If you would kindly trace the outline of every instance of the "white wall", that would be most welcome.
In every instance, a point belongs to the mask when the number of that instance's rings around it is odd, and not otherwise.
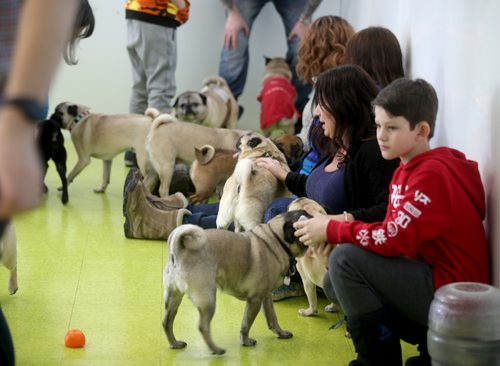
[[[381,25],[390,28],[398,37],[401,43],[409,76],[425,78],[436,87],[440,102],[436,135],[432,141],[434,146],[448,145],[463,151],[471,159],[478,161],[487,195],[488,213],[487,228],[492,250],[492,265],[495,286],[500,286],[500,171],[498,164],[500,153],[497,140],[500,136],[500,72],[500,48],[496,46],[500,35],[500,2],[493,0],[375,0],[323,0],[315,16],[332,14],[344,16],[358,30],[371,25]],[[114,113],[127,112],[131,83],[129,62],[125,47],[126,34],[123,5],[124,1],[91,1],[96,18],[96,30],[92,38],[82,41],[79,53],[80,63],[74,67],[63,66],[54,83],[50,99],[52,109],[57,103],[67,100],[89,105],[95,112]],[[217,73],[219,56],[223,36],[224,14],[219,1],[192,0],[191,19],[178,30],[178,57],[177,80],[178,92],[188,89],[198,89],[203,77]],[[246,109],[240,124],[242,128],[258,128],[259,105],[256,100],[264,67],[262,56],[285,56],[285,38],[283,26],[272,5],[268,3],[254,24],[250,45],[251,59],[249,75],[245,91],[239,101]]]

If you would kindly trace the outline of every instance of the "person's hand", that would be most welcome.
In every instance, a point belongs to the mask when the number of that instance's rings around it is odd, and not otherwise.
[[[273,174],[279,181],[284,182],[288,173],[278,161],[272,158],[259,158],[255,161],[257,165],[263,167]]]
[[[306,245],[311,246],[315,246],[327,242],[326,232],[327,226],[330,220],[331,220],[330,216],[326,215],[320,213],[306,205],[305,210],[312,218],[305,220],[300,220],[294,223],[295,232],[295,236],[299,238],[300,241]]]
[[[29,122],[19,110],[9,107],[0,108],[0,218],[7,218],[35,207],[39,202],[42,192],[42,169],[41,162],[36,144],[36,126]]]
[[[300,39],[302,39],[308,30],[309,29],[309,25],[307,25],[299,21],[298,21],[293,28],[288,36],[287,40],[291,40],[295,37],[297,37]]]
[[[242,30],[248,38],[250,32],[249,28],[247,24],[241,15],[238,9],[234,6],[232,10],[229,11],[228,15],[224,29],[224,48],[231,49],[237,49],[238,45],[237,41],[239,32]]]

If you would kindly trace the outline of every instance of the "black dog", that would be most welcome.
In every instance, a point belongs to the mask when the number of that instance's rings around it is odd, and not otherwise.
[[[66,175],[66,167],[67,153],[64,144],[64,137],[61,131],[61,124],[52,118],[50,119],[38,122],[38,144],[41,158],[44,165],[44,178],[48,168],[48,163],[51,158],[54,162],[62,183],[62,195],[61,200],[64,205],[68,202],[68,185]],[[48,187],[44,184],[44,193],[48,192]]]

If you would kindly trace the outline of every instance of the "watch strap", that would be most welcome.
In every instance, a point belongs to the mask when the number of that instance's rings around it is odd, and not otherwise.
[[[14,107],[21,111],[26,117],[28,119],[34,122],[45,119],[47,112],[46,107],[41,105],[37,100],[30,98],[21,98],[13,98],[2,101],[2,106],[9,106]]]

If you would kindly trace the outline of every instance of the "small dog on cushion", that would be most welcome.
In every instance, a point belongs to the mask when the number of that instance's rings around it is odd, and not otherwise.
[[[292,72],[288,63],[284,58],[271,58],[265,57],[265,73],[263,78],[261,91],[257,99],[261,104],[260,127],[264,136],[269,137],[274,137],[284,133],[289,134],[294,134],[294,126],[297,120],[299,114],[295,106],[295,102],[297,94],[295,89],[291,82],[292,76]]]
[[[237,128],[238,114],[238,104],[225,80],[218,76],[213,76],[206,78],[203,82],[203,88],[199,91],[186,91],[179,95],[175,100],[173,106],[173,115],[179,119],[188,122],[192,122],[215,128]]]
[[[295,237],[293,225],[301,217],[311,217],[304,211],[292,211],[274,217],[266,224],[260,224],[248,232],[238,233],[225,230],[211,229],[205,230],[197,226],[188,224],[177,227],[169,236],[169,257],[164,272],[165,307],[166,311],[163,326],[171,348],[186,348],[186,342],[176,339],[173,329],[176,315],[184,294],[188,294],[189,299],[199,311],[199,329],[213,354],[222,354],[226,351],[215,344],[211,336],[210,323],[215,312],[217,287],[240,300],[247,301],[240,331],[240,343],[244,346],[254,346],[257,341],[249,337],[250,329],[259,311],[263,310],[268,326],[278,338],[285,339],[292,337],[292,333],[280,328],[275,311],[271,294],[283,281],[296,257],[302,256],[307,247]]]

